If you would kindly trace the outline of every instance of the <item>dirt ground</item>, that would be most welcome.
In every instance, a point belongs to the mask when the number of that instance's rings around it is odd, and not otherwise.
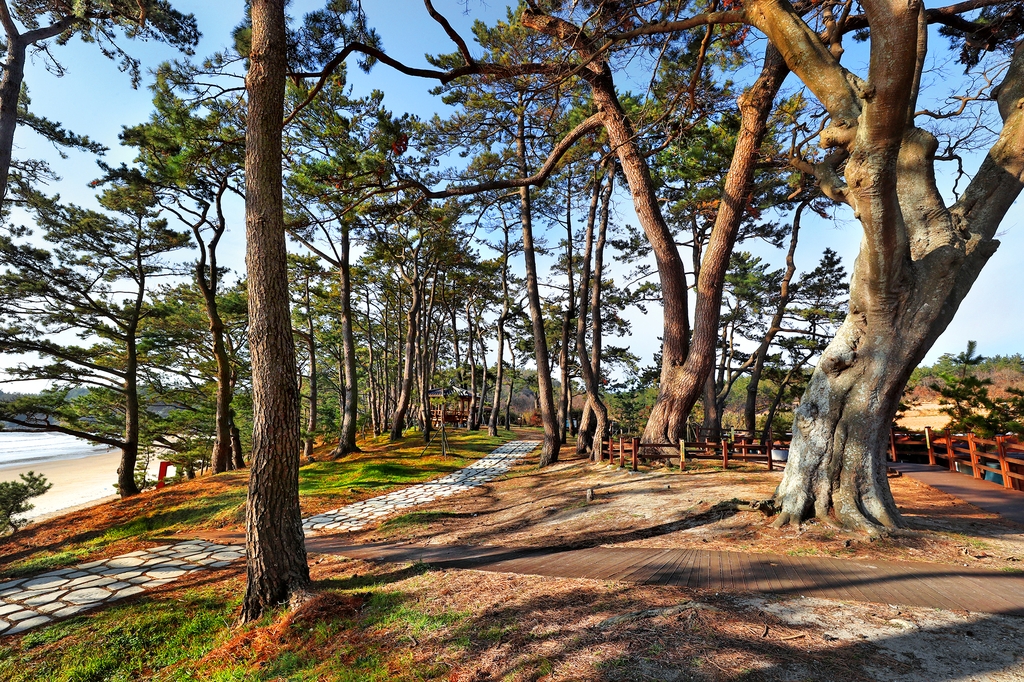
[[[507,546],[624,547],[695,548],[867,560],[921,561],[1007,570],[1024,570],[1024,528],[905,476],[889,478],[893,494],[911,530],[907,534],[872,540],[860,533],[847,533],[817,522],[806,523],[799,531],[791,528],[774,529],[762,513],[737,511],[731,500],[749,501],[770,498],[783,473],[753,466],[724,471],[707,465],[681,472],[676,467],[642,468],[638,474],[615,467],[588,464],[566,450],[560,463],[541,472],[528,462],[518,466],[509,477],[464,494],[419,507],[413,513],[375,529],[351,534],[356,542],[407,540],[430,544],[482,544]],[[593,489],[593,502],[586,501],[587,489]]]
[[[677,588],[577,579],[559,579],[468,571],[432,571],[388,585],[409,603],[435,613],[466,613],[460,632],[472,632],[468,651],[451,648],[451,632],[444,630],[411,641],[392,631],[398,648],[411,646],[416,660],[442,660],[451,665],[447,680],[604,680],[680,681],[685,680],[883,680],[897,682],[937,682],[941,680],[986,680],[1002,682],[1024,679],[1024,650],[1019,619],[985,615],[811,599],[778,599],[766,596],[737,596]],[[313,574],[334,581],[395,568],[323,556]]]
[[[462,603],[496,603],[496,614],[508,613],[511,603],[535,599],[528,613],[534,636],[523,647],[497,646],[468,666],[462,680],[505,679],[489,676],[528,656],[556,656],[562,661],[548,676],[507,679],[600,680],[635,679],[821,680],[831,678],[925,682],[944,680],[1024,680],[1024,619],[881,604],[695,593],[684,589],[594,581],[505,576],[474,572],[445,598]],[[356,542],[405,540],[429,544],[481,544],[511,546],[561,546],[682,547],[873,560],[920,561],[1017,571],[1024,567],[1024,528],[909,478],[896,476],[888,480],[910,530],[907,534],[874,540],[812,522],[800,529],[774,529],[760,512],[737,512],[729,500],[758,500],[770,497],[782,474],[754,467],[724,471],[707,466],[686,471],[657,467],[636,473],[579,460],[566,449],[562,462],[542,472],[525,462],[508,477],[466,494],[420,507],[410,514],[351,537]],[[650,613],[607,625],[607,618],[654,609]],[[443,572],[448,583],[458,572]],[[593,489],[593,501],[587,502],[586,489]]]
[[[1024,679],[1024,619],[890,605],[752,595],[729,595],[674,587],[377,564],[328,556],[311,556],[311,573],[321,589],[347,589],[367,583],[393,594],[408,608],[445,617],[458,614],[451,625],[415,632],[399,620],[371,632],[350,631],[344,637],[355,665],[366,658],[364,638],[401,666],[437,665],[438,675],[423,678],[455,681],[524,680],[888,680],[914,682]],[[470,492],[418,507],[371,530],[348,535],[355,542],[406,540],[431,544],[453,543],[516,546],[558,546],[687,547],[847,558],[923,561],[1017,571],[1024,567],[1024,528],[904,476],[888,480],[911,532],[874,541],[812,522],[800,529],[774,529],[761,513],[737,511],[732,501],[768,499],[782,475],[756,466],[725,470],[706,465],[683,472],[660,466],[635,473],[579,459],[566,447],[559,464],[540,471],[529,458],[504,477]],[[66,534],[81,537],[84,528],[129,518],[154,502],[139,500],[76,513],[61,524],[41,524],[36,533],[26,533],[15,555],[41,542],[59,548]],[[281,623],[269,625],[267,660],[310,645],[297,635],[281,636]],[[235,660],[237,652],[214,649],[203,662],[215,671],[219,657]],[[241,565],[222,572],[224,581],[243,583]],[[167,587],[166,599],[187,588],[191,579]],[[286,617],[296,624],[317,616],[299,612]],[[330,605],[315,601],[309,608],[330,611]],[[189,483],[174,494],[197,494]]]

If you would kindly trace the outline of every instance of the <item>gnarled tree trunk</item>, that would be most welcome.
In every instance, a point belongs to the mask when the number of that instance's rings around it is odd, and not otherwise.
[[[933,167],[937,141],[931,134],[914,126],[916,99],[927,48],[927,15],[920,4],[881,0],[864,4],[871,33],[871,57],[867,84],[845,71],[791,9],[758,1],[757,25],[775,42],[786,45],[791,67],[827,107],[833,120],[821,137],[836,152],[812,168],[827,195],[850,205],[865,231],[852,279],[849,315],[815,370],[795,416],[794,437],[785,475],[775,495],[782,511],[775,524],[797,523],[811,516],[872,533],[902,525],[887,482],[885,460],[889,428],[907,378],[949,322],[998,243],[992,238],[1003,217],[1021,191],[1024,168],[1024,49],[1018,46],[1004,81],[997,91],[1004,129],[961,199],[947,209],[936,187]]]

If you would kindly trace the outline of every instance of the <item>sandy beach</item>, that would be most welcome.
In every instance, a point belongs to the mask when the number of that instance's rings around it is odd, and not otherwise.
[[[28,462],[0,467],[0,481],[18,481],[20,474],[31,470],[46,477],[54,485],[48,492],[31,501],[36,507],[23,516],[30,519],[49,516],[58,511],[106,500],[117,495],[113,486],[117,478],[117,470],[121,454],[117,448],[91,456],[71,459]]]

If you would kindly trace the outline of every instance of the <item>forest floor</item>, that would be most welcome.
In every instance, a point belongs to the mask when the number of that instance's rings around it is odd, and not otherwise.
[[[1024,619],[878,604],[717,593],[673,587],[380,564],[314,554],[310,567],[319,595],[295,612],[272,614],[254,626],[232,628],[244,587],[244,566],[199,572],[155,590],[22,636],[0,639],[0,679],[405,680],[923,680],[1024,680]],[[906,477],[889,479],[912,534],[874,540],[811,523],[799,530],[773,529],[759,512],[737,512],[733,501],[769,498],[781,475],[756,468],[645,469],[637,474],[587,463],[566,447],[559,464],[540,471],[530,457],[502,479],[387,520],[374,529],[345,536],[353,542],[408,540],[423,543],[583,547],[587,546],[688,547],[867,560],[922,561],[1015,571],[1024,564],[1024,529]],[[12,575],[151,545],[173,533],[241,530],[244,471],[181,484],[143,496],[144,500],[112,503],[31,527],[0,546],[0,570]],[[421,469],[429,479],[461,466],[499,444],[478,435],[460,441],[466,458],[417,457],[419,445],[380,446],[348,461],[303,466],[303,512],[306,516],[411,483]]]

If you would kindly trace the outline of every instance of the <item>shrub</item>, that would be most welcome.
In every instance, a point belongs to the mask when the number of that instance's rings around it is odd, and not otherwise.
[[[35,507],[27,501],[48,491],[52,486],[43,475],[39,475],[29,470],[28,474],[20,474],[21,482],[14,481],[0,482],[0,529],[15,532],[26,520],[17,517]]]

